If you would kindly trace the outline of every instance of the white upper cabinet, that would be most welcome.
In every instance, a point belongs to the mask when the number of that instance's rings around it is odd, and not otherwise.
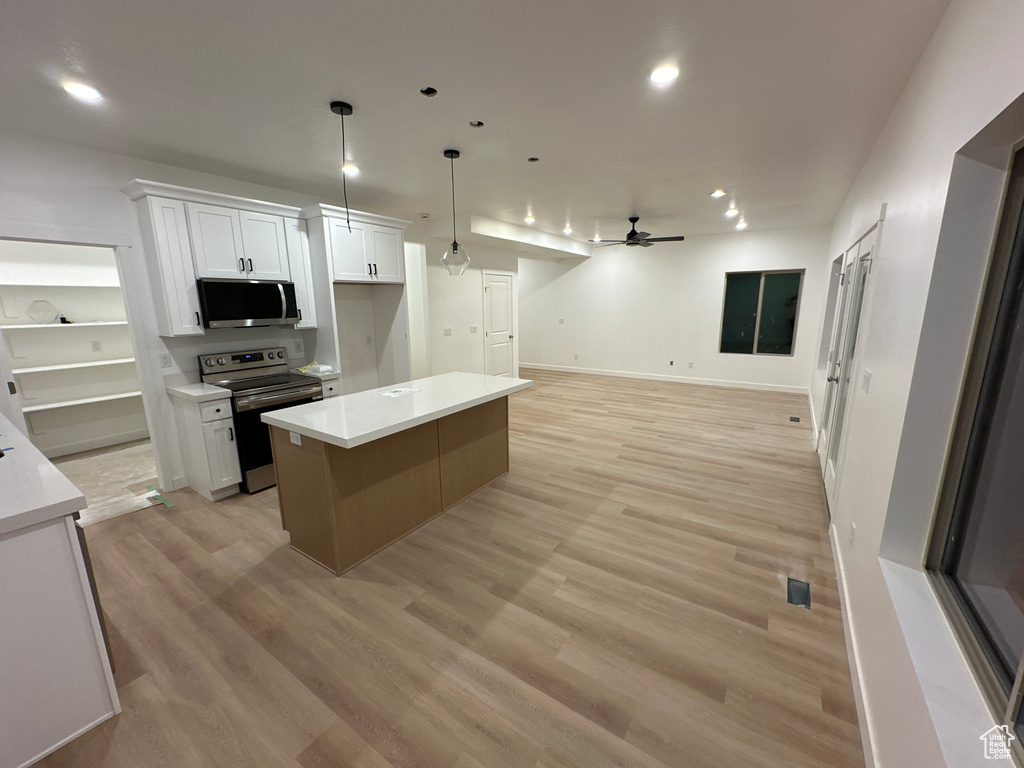
[[[284,217],[200,203],[187,202],[186,207],[197,276],[203,278],[251,279],[258,280],[290,280],[290,274]]]
[[[197,276],[203,278],[222,278],[235,279],[244,278],[247,272],[244,255],[239,211],[225,207],[194,203],[185,203]]]
[[[301,215],[312,226],[323,227],[327,256],[332,266],[334,282],[379,283],[404,283],[404,230],[408,222],[350,210],[350,221],[346,220],[345,209],[321,204],[304,208]]]
[[[300,321],[295,325],[296,329],[317,328],[313,280],[306,234],[306,222],[290,218],[285,220],[285,231],[291,276],[295,289],[297,306],[300,314]]]
[[[242,210],[240,212],[243,253],[249,278],[286,281],[291,279],[288,249],[286,243],[286,221],[284,217]]]

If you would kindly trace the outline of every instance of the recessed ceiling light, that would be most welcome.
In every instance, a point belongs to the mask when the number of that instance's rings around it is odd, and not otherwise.
[[[567,225],[563,230],[563,234],[567,235],[571,235],[573,233],[573,229],[569,226]]]
[[[710,196],[715,199],[723,197],[728,193],[724,190],[720,189],[716,189]]]
[[[349,177],[355,177],[360,174],[360,170],[355,164],[351,163],[347,163],[340,168],[344,174]]]
[[[739,210],[734,205],[724,213],[726,216],[732,218],[739,214]]]
[[[528,158],[528,162],[534,163],[539,162],[539,157],[534,156]]]
[[[66,81],[61,84],[65,91],[80,101],[91,103],[95,103],[102,100],[102,94],[96,89],[83,83],[74,81]]]
[[[428,86],[420,89],[420,93],[428,98],[436,96],[438,92],[437,89]]]
[[[535,218],[532,214],[528,214],[524,219],[524,222],[529,224],[533,224],[535,222]]]
[[[747,222],[744,220],[740,220],[736,225],[736,229],[739,230],[743,230],[747,228]]]
[[[651,82],[658,85],[664,85],[672,82],[678,77],[679,73],[678,68],[672,65],[664,65],[653,70],[649,76]]]
[[[471,127],[479,128],[484,126],[484,122],[479,120],[475,120],[470,122]]]

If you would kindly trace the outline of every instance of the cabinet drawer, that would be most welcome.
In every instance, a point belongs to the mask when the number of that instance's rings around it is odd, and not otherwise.
[[[323,392],[323,397],[326,398],[341,395],[340,387],[340,383],[339,379],[334,379],[332,380],[326,380],[322,382]]]
[[[206,402],[200,404],[200,419],[202,423],[205,423],[220,419],[231,418],[232,414],[230,399],[221,400]]]

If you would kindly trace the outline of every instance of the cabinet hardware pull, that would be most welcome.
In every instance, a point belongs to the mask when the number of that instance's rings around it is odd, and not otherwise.
[[[201,325],[201,319],[200,321],[199,311],[195,312],[196,322],[197,325]]]
[[[230,426],[228,429],[229,435],[229,441],[234,441],[233,430]]]
[[[8,381],[7,386],[10,394],[13,395],[17,394],[17,389],[15,383],[12,381]]]
[[[378,272],[377,271],[377,266],[375,262],[373,265],[373,272],[374,276],[377,276]]]
[[[302,312],[301,308],[298,308],[297,310],[298,314],[298,318],[301,323],[302,320]]]
[[[254,270],[252,260],[250,257],[248,260],[248,267],[250,272]]]
[[[368,263],[367,265],[368,271],[368,275],[372,276],[373,273],[371,264]]]
[[[243,273],[244,273],[245,269],[245,262],[244,258],[239,258],[240,265],[239,267],[239,271]]]

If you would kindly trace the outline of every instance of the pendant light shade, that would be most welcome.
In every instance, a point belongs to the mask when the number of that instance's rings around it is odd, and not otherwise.
[[[440,261],[451,276],[460,276],[465,272],[470,262],[470,258],[464,247],[457,242],[456,229],[455,194],[454,171],[454,160],[460,156],[459,150],[447,149],[443,151],[445,157],[449,158],[451,165],[453,224],[453,241]]]

